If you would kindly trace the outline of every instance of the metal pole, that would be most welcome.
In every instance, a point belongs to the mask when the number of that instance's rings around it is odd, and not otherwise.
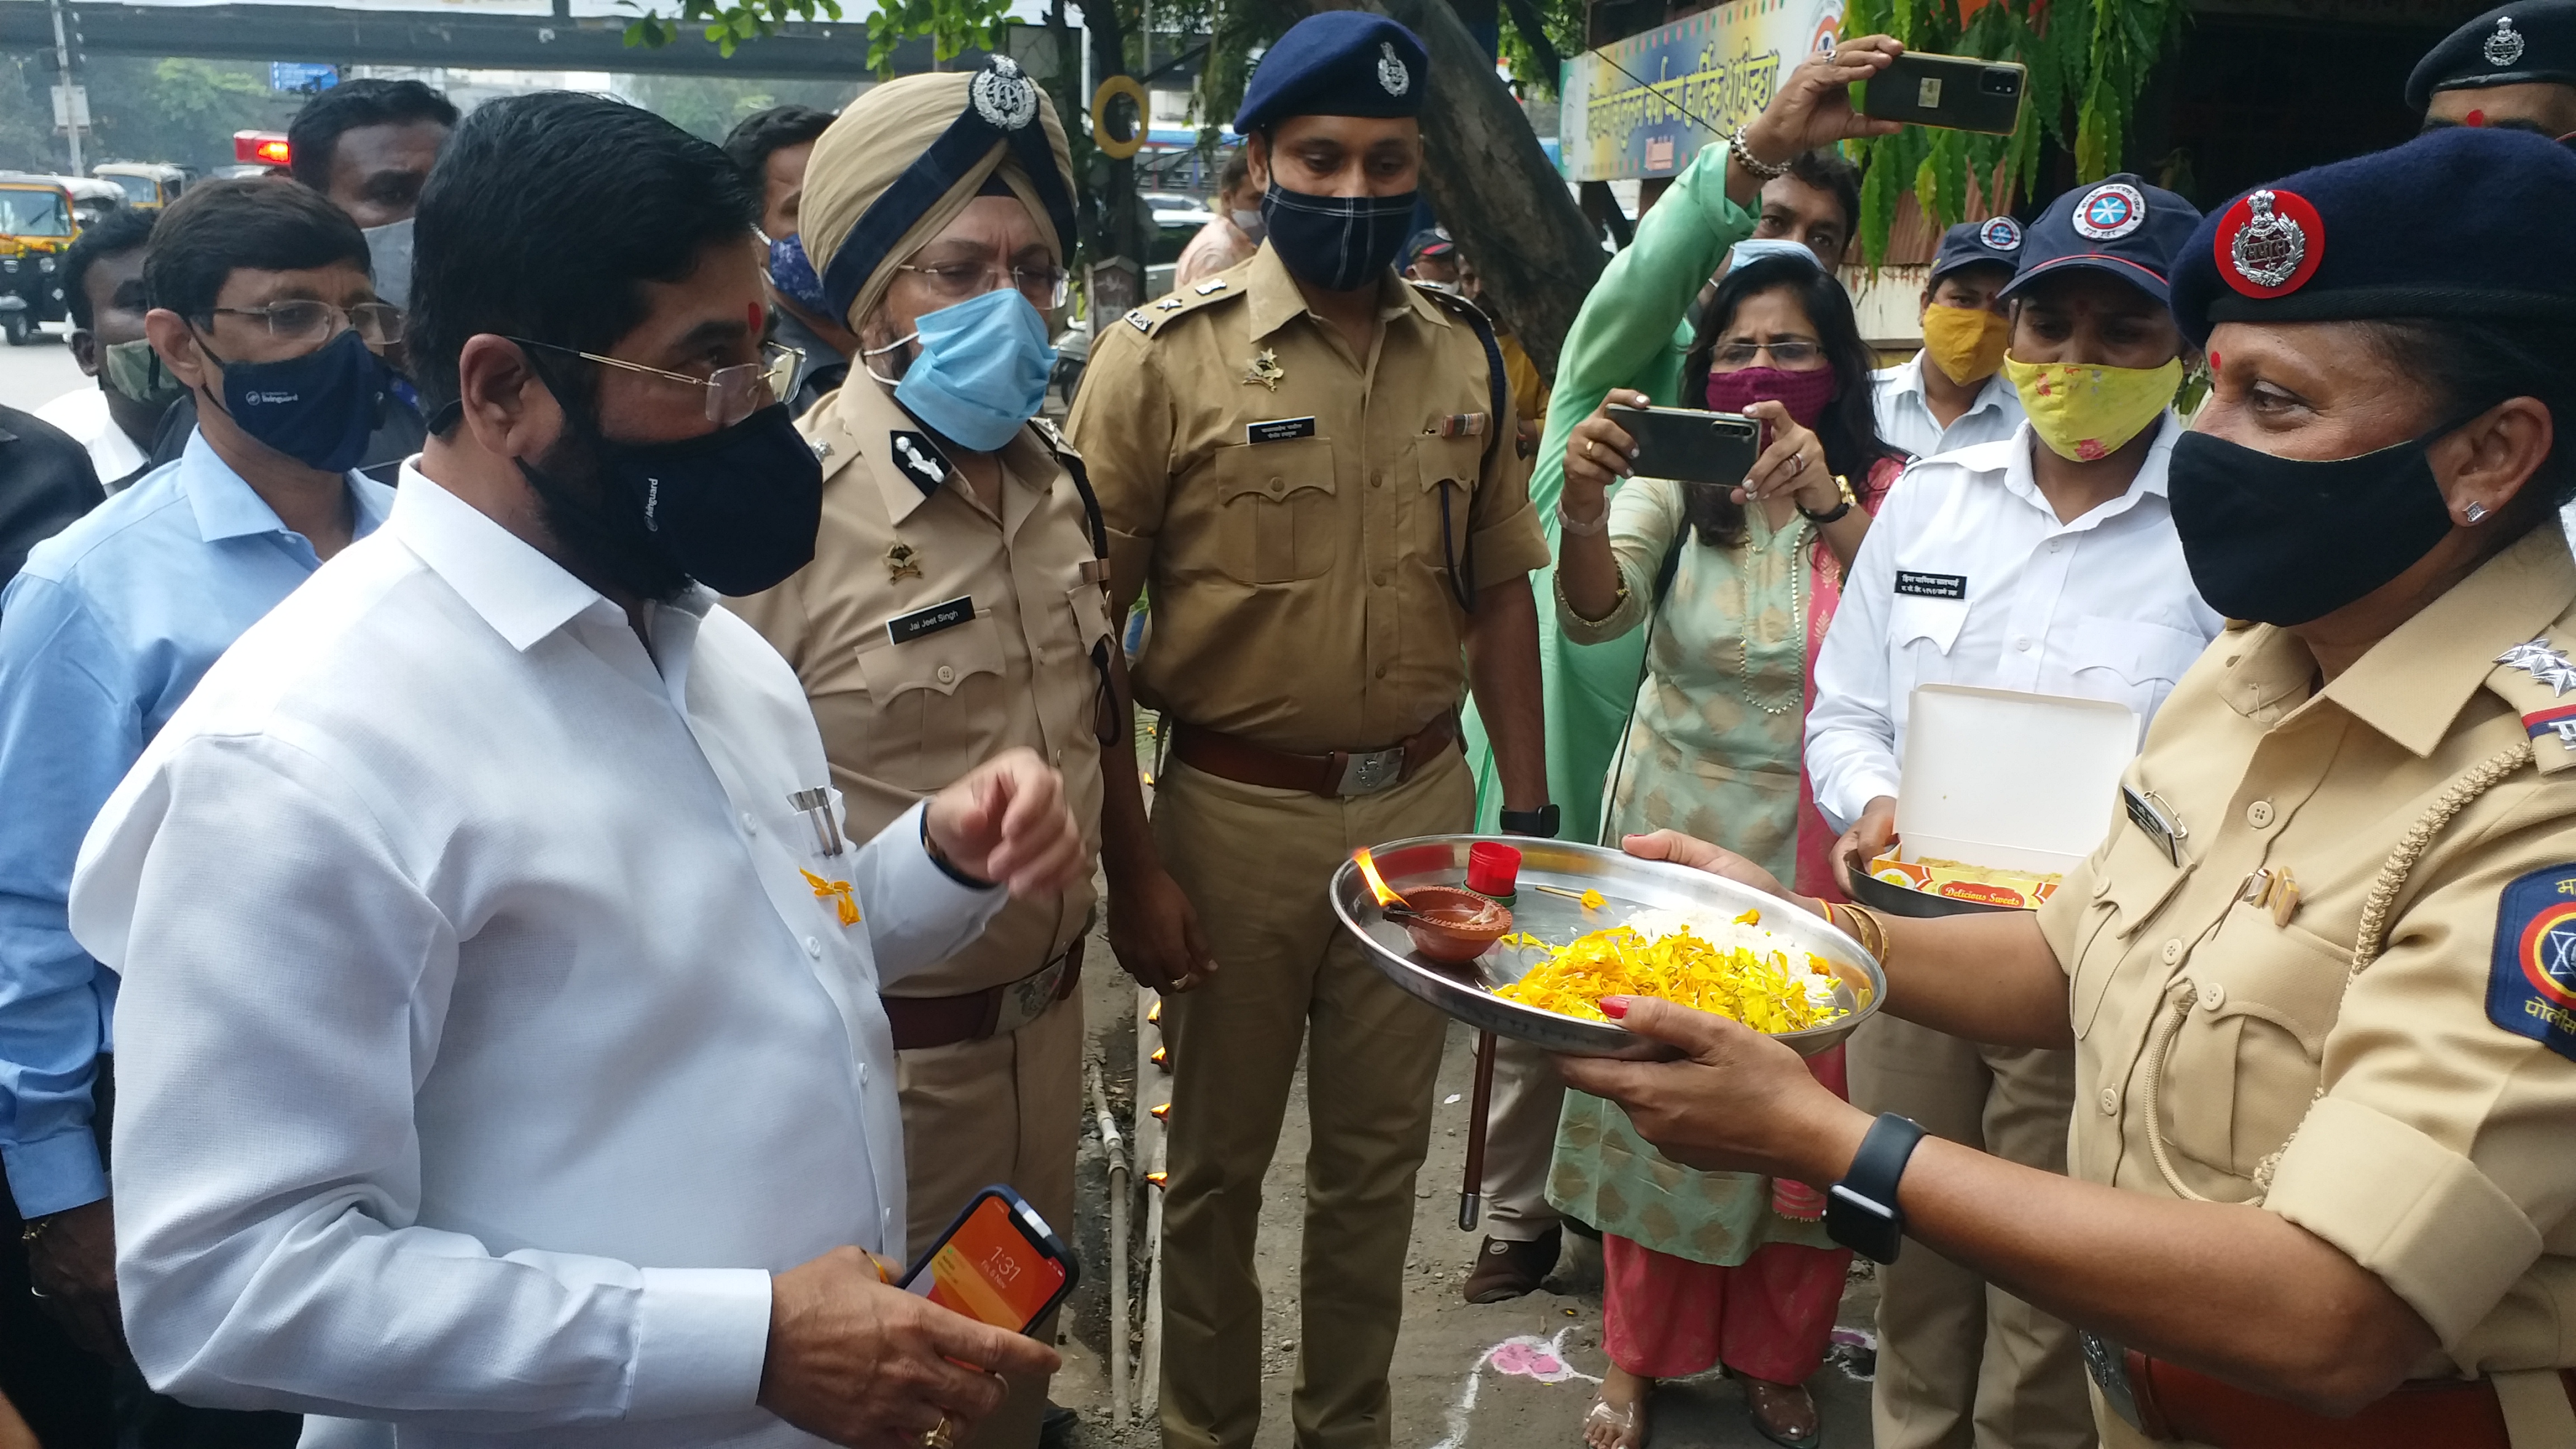
[[[1128,1309],[1128,1276],[1130,1173],[1123,1137],[1108,1104],[1097,1062],[1087,1065],[1088,1088],[1107,1159],[1107,1185],[1109,1200],[1109,1371],[1112,1399],[1112,1422],[1123,1428],[1129,1420],[1131,1319]]]
[[[75,105],[76,93],[72,72],[71,55],[63,13],[62,0],[51,0],[50,7],[55,46],[64,103],[70,175],[83,175],[79,115]]]

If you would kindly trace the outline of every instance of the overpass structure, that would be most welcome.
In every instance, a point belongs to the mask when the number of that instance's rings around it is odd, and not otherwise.
[[[691,26],[661,48],[624,44],[627,15],[576,13],[570,0],[552,0],[550,13],[542,4],[446,5],[437,9],[348,8],[311,4],[132,4],[109,0],[75,2],[80,50],[92,54],[517,70],[716,75],[741,78],[851,80],[868,76],[868,28],[863,20],[788,24],[776,34],[741,42],[730,59]],[[51,53],[55,41],[51,7],[42,0],[0,0],[0,51]],[[930,41],[915,37],[897,47],[894,69],[900,74],[934,69]],[[1039,27],[1013,27],[1017,37],[1052,54],[1051,38]],[[968,51],[937,68],[962,69],[981,64],[983,51]]]

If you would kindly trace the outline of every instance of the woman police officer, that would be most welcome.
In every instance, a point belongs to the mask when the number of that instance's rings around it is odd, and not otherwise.
[[[1641,1134],[1679,1162],[1832,1184],[1837,1237],[1884,1259],[1904,1233],[2085,1329],[2105,1444],[2521,1446],[2576,1443],[2566,1367],[2575,1363],[2576,1152],[2576,751],[2576,571],[2553,511],[2576,486],[2576,448],[2553,431],[2576,414],[2576,375],[2559,343],[2576,314],[2552,232],[2576,207],[2576,156],[2533,136],[2460,128],[2288,178],[2213,213],[2188,245],[2172,284],[2176,317],[2208,352],[2216,391],[2172,459],[2171,502],[2195,583],[2232,624],[2182,682],[2127,772],[2111,835],[2038,912],[1903,921],[1832,908],[1888,965],[1887,1011],[1967,1038],[2078,1050],[2069,1179],[2005,1163],[1838,1101],[1787,1050],[1727,1021],[1644,999],[1609,1002],[1633,1030],[1683,1047],[1681,1063],[1563,1062],[1573,1086],[1623,1102]],[[1787,893],[1739,857],[1666,832],[1627,846]]]

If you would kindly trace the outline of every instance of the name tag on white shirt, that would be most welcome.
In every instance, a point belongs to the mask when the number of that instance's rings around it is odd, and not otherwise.
[[[1968,579],[1961,575],[1899,570],[1895,574],[1894,591],[1897,595],[1940,599],[1965,600]]]

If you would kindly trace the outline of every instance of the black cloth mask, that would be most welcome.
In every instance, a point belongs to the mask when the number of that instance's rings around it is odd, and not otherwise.
[[[2431,551],[2454,525],[2427,456],[2428,447],[2458,424],[2447,424],[2416,439],[2352,458],[2320,462],[2282,458],[2199,432],[2183,432],[2169,457],[2168,492],[2172,516],[2193,582],[2209,606],[2227,617],[2286,626],[2306,623],[2346,606],[2392,580]]]
[[[1368,285],[1392,266],[1412,228],[1417,192],[1389,196],[1325,197],[1285,190],[1274,181],[1266,193],[1261,207],[1270,245],[1293,275],[1326,291],[1349,292]]]
[[[355,467],[365,455],[369,439],[382,418],[391,374],[354,329],[345,329],[312,352],[294,358],[264,362],[223,359],[200,337],[201,348],[223,368],[217,389],[219,405],[245,434],[268,448],[317,470],[340,473]]]

